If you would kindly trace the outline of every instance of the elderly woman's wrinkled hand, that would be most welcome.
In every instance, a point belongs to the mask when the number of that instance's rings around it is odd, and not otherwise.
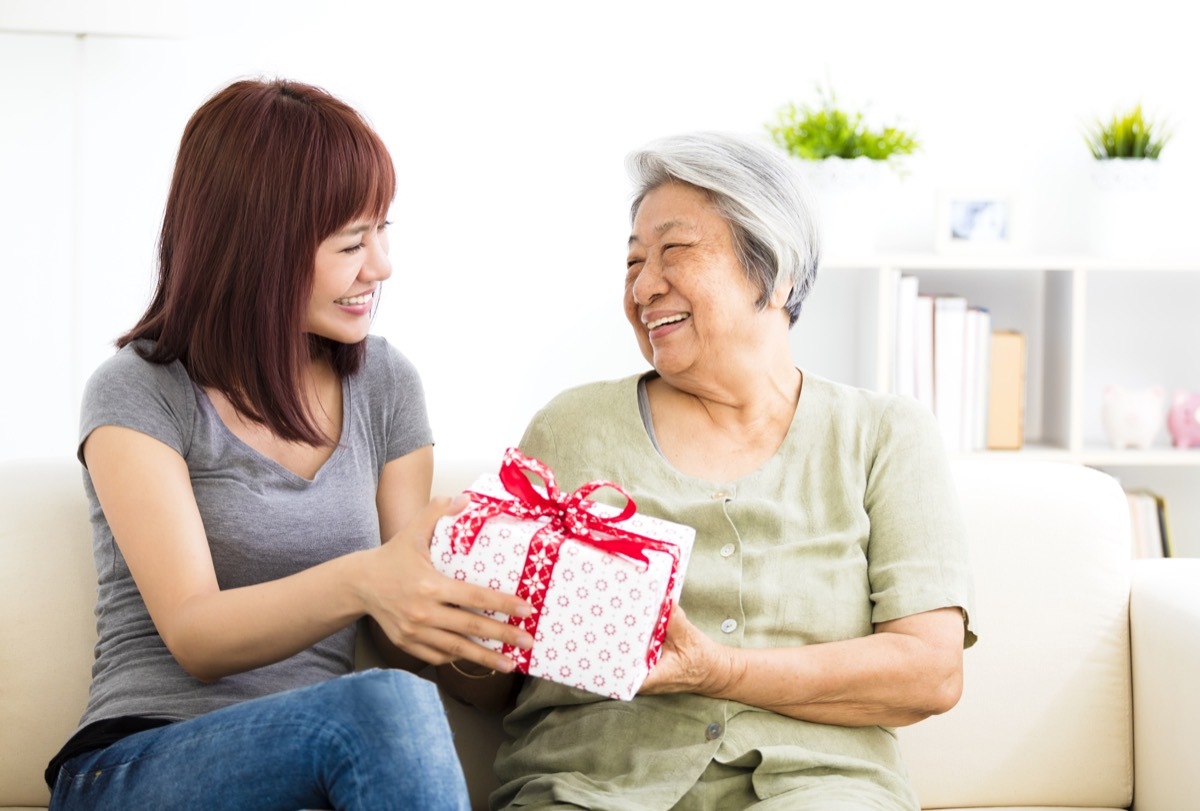
[[[711,696],[720,695],[736,678],[735,651],[712,640],[691,622],[677,602],[673,607],[660,659],[639,690],[639,694],[645,695],[687,692]]]

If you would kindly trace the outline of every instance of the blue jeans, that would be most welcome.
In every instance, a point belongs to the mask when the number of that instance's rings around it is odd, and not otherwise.
[[[372,670],[227,707],[190,720],[136,733],[101,750],[74,757],[63,766],[53,792],[50,809],[321,809],[469,809],[467,789],[440,699],[434,684],[403,671]]]

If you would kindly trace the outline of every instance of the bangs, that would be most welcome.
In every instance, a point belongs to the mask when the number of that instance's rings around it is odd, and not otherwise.
[[[314,147],[313,159],[305,170],[313,173],[314,232],[323,240],[354,219],[364,217],[380,220],[385,218],[395,196],[396,187],[395,170],[389,153],[379,137],[352,111],[346,111],[353,119],[337,116],[327,122],[327,131]]]

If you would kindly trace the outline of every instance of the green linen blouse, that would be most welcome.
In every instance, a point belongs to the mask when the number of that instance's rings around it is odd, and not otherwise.
[[[640,416],[637,391],[640,375],[563,391],[533,418],[519,447],[550,466],[564,491],[598,478],[616,482],[632,495],[640,512],[695,527],[697,534],[680,601],[691,622],[721,644],[740,647],[797,646],[866,636],[877,623],[952,605],[964,608],[964,647],[976,640],[968,620],[972,596],[963,522],[934,416],[914,400],[861,390],[806,374],[793,421],[779,451],[756,471],[731,483],[712,483],[675,471],[654,447]],[[802,721],[748,705],[691,694],[639,696],[626,703],[530,677],[504,725],[513,739],[502,747],[496,764],[502,787],[492,796],[493,808],[570,803],[591,808],[638,811],[670,808],[693,786],[712,760],[753,769],[753,791],[763,799],[798,789],[832,798],[869,797],[900,810],[918,808],[893,729],[880,726],[846,727]]]

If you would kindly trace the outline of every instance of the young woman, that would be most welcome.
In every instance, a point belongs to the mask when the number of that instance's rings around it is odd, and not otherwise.
[[[402,669],[352,674],[356,621],[366,616],[388,663],[409,667],[461,661],[467,672],[510,671],[510,660],[466,639],[471,634],[528,646],[527,634],[465,608],[524,615],[528,607],[520,599],[443,578],[428,562],[428,543],[434,522],[460,505],[430,500],[432,439],[418,373],[399,352],[368,331],[382,282],[390,276],[386,214],[396,189],[393,164],[380,138],[352,108],[316,87],[281,81],[238,81],[214,95],[193,115],[183,135],[164,216],[157,291],[145,314],[90,379],[82,403],[79,455],[91,508],[98,578],[98,641],[88,704],[76,732],[46,770],[54,808],[466,808],[466,788],[435,687]]]

